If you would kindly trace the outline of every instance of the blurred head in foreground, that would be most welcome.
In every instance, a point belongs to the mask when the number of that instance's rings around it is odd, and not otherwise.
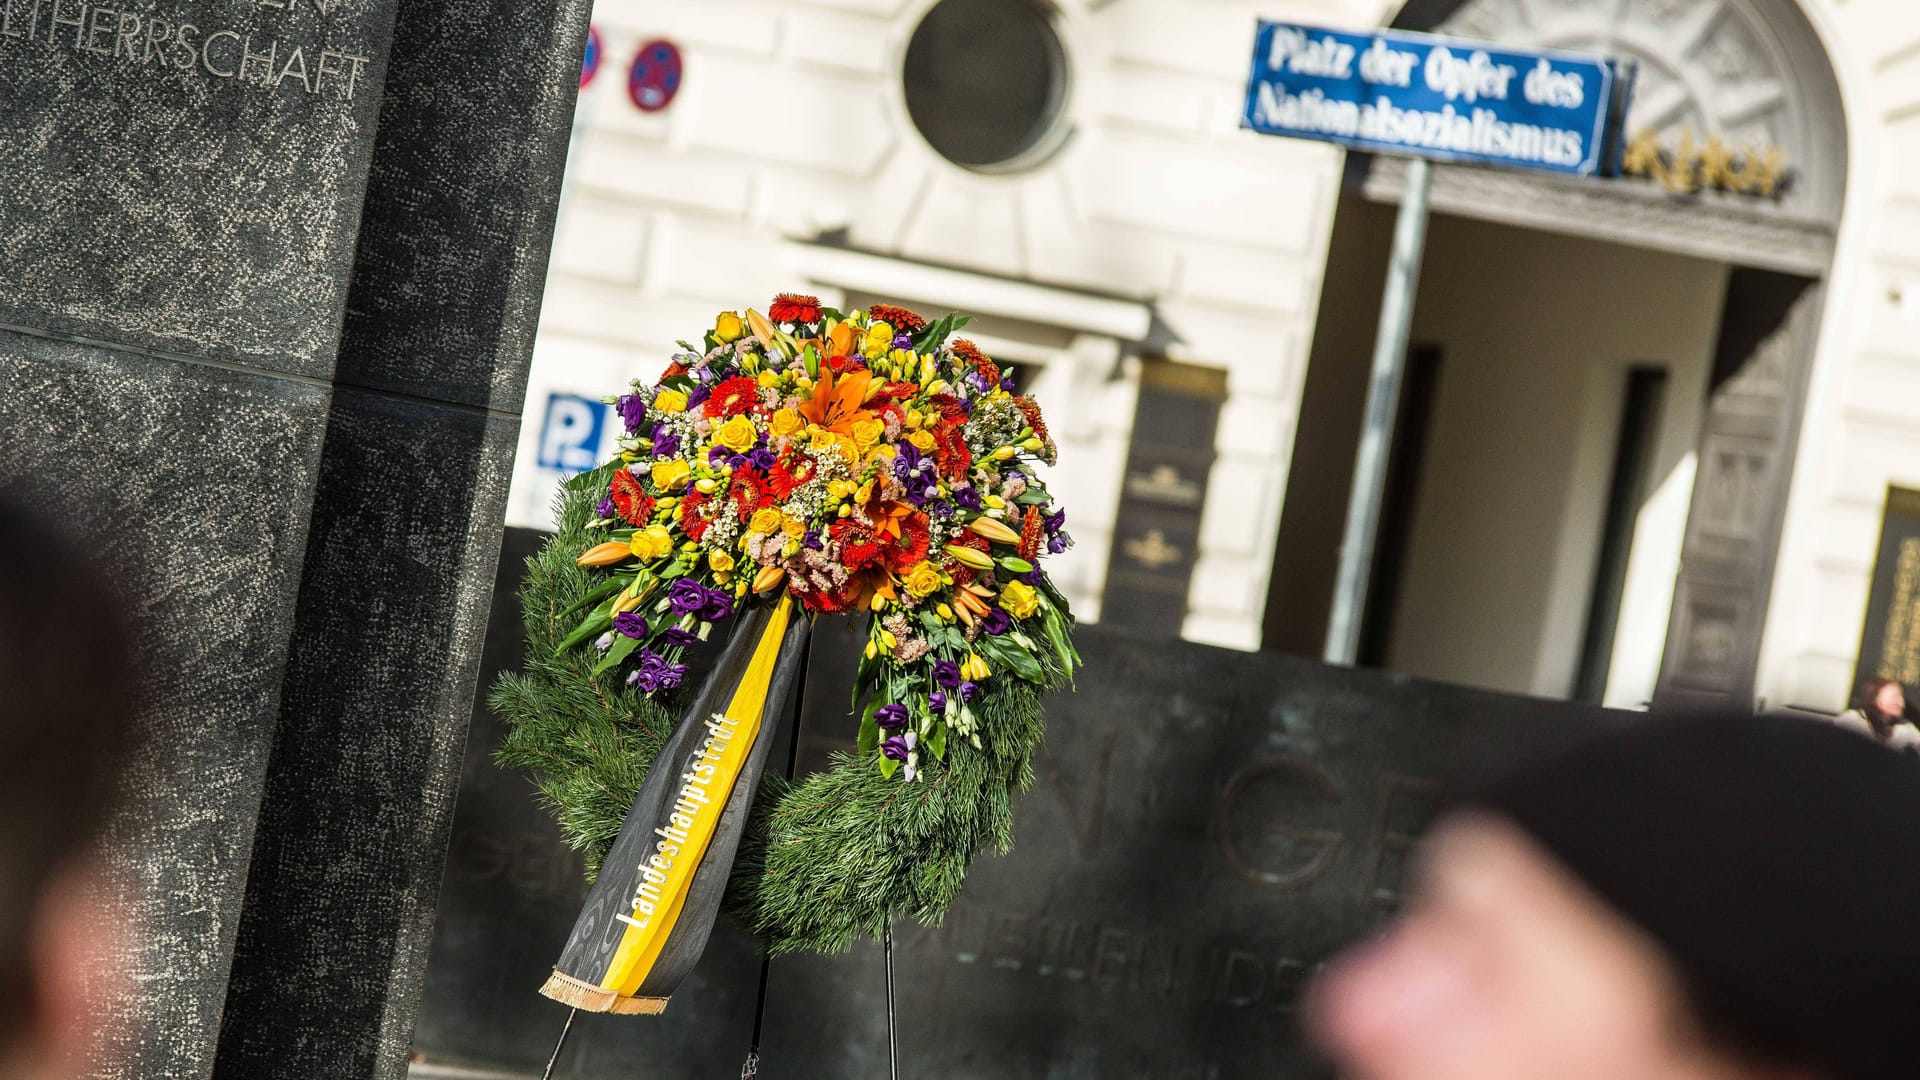
[[[1912,1033],[1920,1028],[1920,762],[1832,726],[1796,718],[1729,716],[1657,721],[1609,733],[1487,784],[1443,819],[1430,837],[1416,898],[1384,934],[1331,965],[1311,993],[1308,1019],[1318,1040],[1352,1080],[1882,1080],[1920,1075]]]
[[[118,931],[105,901],[92,846],[114,789],[120,744],[129,722],[132,680],[127,639],[115,626],[116,605],[98,576],[56,533],[0,499],[0,1077],[39,1079],[82,1075],[99,990],[117,981],[101,964],[102,951]]]

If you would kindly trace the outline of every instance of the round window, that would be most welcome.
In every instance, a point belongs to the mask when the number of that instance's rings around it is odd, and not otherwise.
[[[903,75],[906,104],[914,124],[933,148],[955,164],[980,171],[1004,171],[1033,164],[1058,147],[1059,121],[1068,81],[1067,61],[1050,9],[1033,0],[940,0],[917,27],[908,47]]]

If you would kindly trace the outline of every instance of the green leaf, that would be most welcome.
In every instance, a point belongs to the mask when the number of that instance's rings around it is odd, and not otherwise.
[[[1001,638],[983,636],[975,642],[976,647],[988,660],[1012,671],[1021,678],[1034,682],[1045,682],[1044,668],[1030,653]]]
[[[592,670],[592,675],[597,676],[615,667],[633,653],[642,642],[638,639],[623,634],[618,636],[605,655]]]
[[[1026,506],[1042,505],[1050,501],[1050,495],[1044,490],[1031,486],[1015,499],[1016,503]]]
[[[936,759],[944,760],[947,746],[947,725],[942,721],[936,721],[923,744]]]
[[[901,763],[891,758],[883,756],[879,758],[879,766],[880,770],[884,776],[890,779],[894,777],[898,770]]]
[[[611,615],[603,611],[591,614],[555,648],[557,652],[565,652],[577,646],[611,627],[612,621]]]
[[[561,612],[555,619],[566,619],[604,600],[627,585],[631,579],[615,576],[597,586]]]
[[[874,719],[875,714],[882,703],[882,698],[876,695],[862,712],[857,744],[858,754],[867,755],[876,751],[880,741],[880,729]]]

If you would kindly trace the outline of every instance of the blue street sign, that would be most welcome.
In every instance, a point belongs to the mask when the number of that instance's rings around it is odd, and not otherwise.
[[[537,461],[541,467],[572,473],[593,469],[612,452],[602,445],[613,428],[612,407],[599,400],[572,394],[556,393],[549,395],[539,439]]]
[[[1259,132],[1333,142],[1364,150],[1580,175],[1594,174],[1603,163],[1616,78],[1615,63],[1601,56],[1542,50],[1517,50],[1433,35],[1391,31],[1364,34],[1264,21],[1259,25],[1242,125]]]

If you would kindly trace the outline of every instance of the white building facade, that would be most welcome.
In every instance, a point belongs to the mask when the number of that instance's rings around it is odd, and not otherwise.
[[[1363,380],[1378,284],[1363,265],[1343,271],[1334,241],[1365,243],[1398,193],[1394,164],[1240,130],[1245,71],[1259,17],[1355,29],[1394,25],[1627,55],[1643,64],[1635,124],[1671,152],[1683,132],[1781,152],[1794,181],[1781,193],[1671,193],[1647,177],[1618,180],[1616,194],[1451,167],[1439,170],[1435,248],[1422,284],[1430,296],[1492,259],[1555,264],[1560,239],[1590,272],[1589,297],[1628,274],[1651,290],[1610,299],[1621,310],[1580,340],[1621,337],[1558,382],[1529,382],[1559,351],[1547,335],[1529,358],[1495,361],[1473,318],[1520,320],[1528,273],[1422,310],[1424,330],[1446,346],[1428,456],[1458,470],[1422,483],[1387,666],[1548,696],[1577,697],[1594,605],[1610,606],[1603,699],[1629,706],[1674,690],[1837,708],[1853,675],[1887,487],[1920,487],[1920,12],[1907,0],[1489,0],[1407,5],[1331,0],[1091,0],[1047,6],[1065,74],[1043,129],[1004,165],[957,165],[916,125],[903,76],[908,50],[935,0],[606,0],[596,11],[604,65],[583,95],[516,468],[509,524],[544,528],[555,480],[599,448],[584,403],[658,371],[676,339],[696,337],[716,313],[797,289],[846,306],[879,300],[980,315],[977,341],[1027,373],[1062,450],[1051,484],[1064,495],[1077,544],[1054,573],[1083,616],[1100,619],[1117,559],[1166,552],[1185,594],[1170,633],[1243,650],[1275,645],[1277,621],[1308,640],[1325,597],[1304,602],[1273,575],[1318,574],[1352,461],[1320,451],[1340,441],[1339,424],[1299,440],[1304,410],[1348,408]],[[1216,372],[1221,381],[1191,534],[1131,535],[1129,452],[1154,368]],[[1610,380],[1629,360],[1664,370],[1666,390],[1628,540],[1611,558],[1600,514],[1622,393]],[[1472,411],[1501,394],[1563,405],[1566,423],[1541,428],[1537,475],[1508,512],[1476,496],[1474,431],[1490,426],[1521,441],[1528,419]],[[644,113],[629,100],[625,67],[643,42],[671,40],[684,56],[684,83],[668,108]],[[1768,274],[1804,282],[1743,368],[1727,320]],[[1541,564],[1522,573],[1458,538],[1506,521]],[[1290,498],[1308,559],[1291,560],[1280,528]],[[1509,579],[1529,573],[1541,583],[1481,612]],[[1492,583],[1449,600],[1480,557]],[[1657,319],[1672,334],[1635,339],[1634,322]],[[1446,659],[1453,637],[1486,668]],[[1593,582],[1618,564],[1605,604]],[[1539,535],[1515,530],[1537,508]]]

